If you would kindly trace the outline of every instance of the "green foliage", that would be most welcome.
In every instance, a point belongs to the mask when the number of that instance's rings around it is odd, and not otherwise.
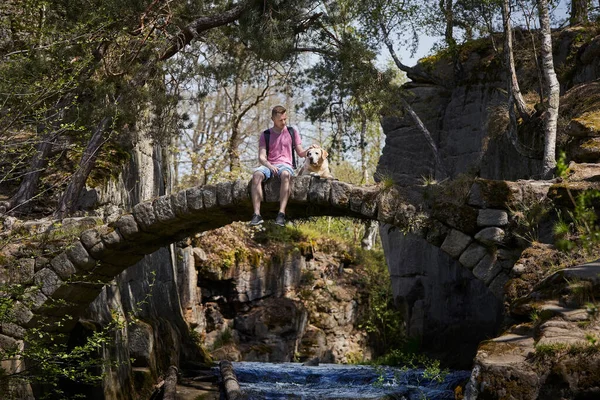
[[[514,234],[528,243],[531,243],[539,241],[539,225],[547,216],[552,209],[548,199],[535,199],[527,201],[521,201],[514,206],[508,208],[513,221],[517,224]]]
[[[567,160],[565,151],[561,151],[559,156],[557,160],[556,161],[556,168],[555,172],[556,176],[557,176],[564,179],[569,175],[570,171]]]
[[[374,384],[376,386],[381,386],[385,384],[385,375],[386,369],[381,366],[387,366],[400,367],[394,373],[396,382],[400,380],[400,374],[413,370],[422,369],[424,373],[416,376],[417,382],[416,386],[420,387],[426,382],[443,383],[449,373],[449,369],[442,369],[439,360],[431,359],[421,354],[407,353],[397,350],[393,350],[375,361],[376,369],[379,373],[379,377]],[[425,393],[421,390],[420,397],[426,400]]]
[[[368,310],[359,327],[365,330],[371,337],[376,349],[381,352],[402,347],[406,342],[405,334],[403,326],[403,317],[400,311],[395,307],[389,274],[383,251],[377,251],[357,249],[356,253],[357,263],[363,264],[366,269],[366,275],[362,283],[368,295]]]
[[[212,350],[215,350],[228,345],[231,344],[235,343],[235,342],[231,329],[227,326],[221,331],[214,341],[212,346]]]
[[[589,190],[579,194],[574,201],[574,206],[573,210],[567,210],[565,217],[560,212],[558,220],[554,227],[555,244],[559,250],[566,252],[571,251],[577,248],[583,248],[586,252],[591,253],[597,246],[600,241],[600,227],[598,224],[598,217],[595,208],[600,198],[600,191],[596,190]]]

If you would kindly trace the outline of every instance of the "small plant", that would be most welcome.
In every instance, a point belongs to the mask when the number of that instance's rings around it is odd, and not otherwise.
[[[382,191],[386,191],[390,189],[395,185],[395,181],[392,175],[381,173],[375,173],[375,178]]]
[[[515,230],[515,235],[529,243],[533,243],[539,241],[539,223],[547,216],[551,209],[549,199],[537,199],[531,201],[521,202],[513,207],[509,208],[509,212],[512,218],[512,220],[516,222],[517,226]]]
[[[215,350],[230,344],[232,344],[235,342],[234,339],[233,334],[230,328],[229,327],[225,327],[219,334],[215,340],[212,347],[212,350]]]
[[[586,305],[586,311],[591,318],[595,318],[598,316],[599,310],[598,305],[592,302],[588,302]]]
[[[555,172],[558,177],[565,179],[569,175],[570,171],[567,160],[565,151],[561,151],[559,156],[556,162],[556,168]]]
[[[423,186],[431,186],[436,185],[439,183],[434,177],[430,176],[421,176],[421,181]]]
[[[533,322],[535,324],[539,322],[541,318],[540,319],[540,314],[539,310],[535,309],[534,309],[530,312],[529,316],[532,323]]]
[[[598,226],[598,217],[595,209],[595,205],[600,198],[600,191],[596,190],[589,190],[580,194],[573,200],[574,208],[572,211],[568,210],[565,217],[559,216],[559,220],[554,228],[555,240],[556,247],[565,252],[571,251],[577,248],[582,248],[590,255],[600,243],[600,226]]]

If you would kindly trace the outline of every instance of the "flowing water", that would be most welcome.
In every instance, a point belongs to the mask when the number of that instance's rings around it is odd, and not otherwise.
[[[454,389],[457,385],[462,384],[469,378],[470,371],[454,371],[449,374],[443,383],[436,383],[423,378],[423,370],[413,370],[403,371],[397,368],[331,364],[322,364],[318,366],[303,366],[297,363],[275,363],[239,362],[233,364],[241,388],[248,396],[248,400],[295,399],[335,399],[342,400],[359,399],[454,400]]]

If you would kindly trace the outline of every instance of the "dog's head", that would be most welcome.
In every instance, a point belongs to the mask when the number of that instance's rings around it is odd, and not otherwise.
[[[327,151],[319,147],[313,147],[307,151],[306,157],[308,161],[311,165],[318,165],[323,162],[322,161],[326,159],[328,155]]]

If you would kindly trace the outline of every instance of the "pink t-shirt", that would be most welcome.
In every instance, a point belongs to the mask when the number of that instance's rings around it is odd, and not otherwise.
[[[292,166],[292,138],[286,126],[281,133],[277,133],[273,128],[269,128],[270,136],[268,154],[268,160],[272,165],[283,164]],[[301,145],[301,139],[298,130],[294,127],[295,145]],[[260,135],[259,144],[259,148],[266,148],[264,132]]]

